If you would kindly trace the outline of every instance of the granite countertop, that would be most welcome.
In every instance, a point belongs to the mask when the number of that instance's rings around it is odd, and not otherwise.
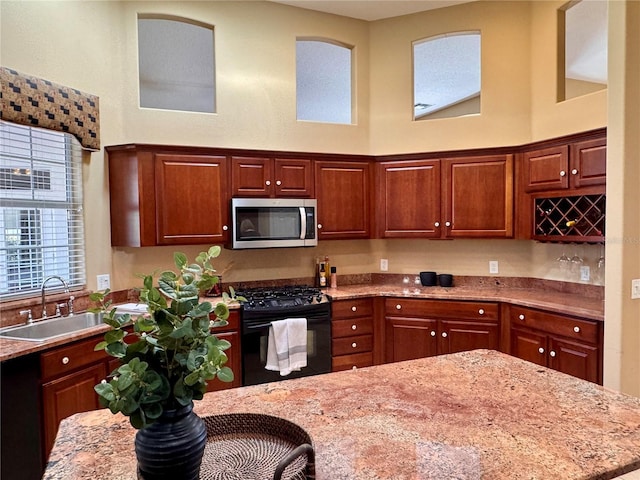
[[[542,309],[561,314],[573,315],[582,318],[598,321],[604,321],[604,303],[601,295],[585,295],[579,292],[584,286],[541,281],[533,279],[477,277],[456,277],[456,286],[450,288],[438,287],[423,287],[415,284],[403,285],[398,279],[403,275],[385,275],[382,280],[366,278],[367,282],[341,286],[335,289],[330,288],[325,291],[335,300],[339,300],[373,296],[397,296],[428,299],[506,302],[512,304]],[[0,338],[0,362],[44,350],[93,336],[109,330],[107,325],[87,329],[64,336],[41,342],[35,342]],[[574,289],[565,291],[556,289],[556,284],[568,286]],[[214,304],[217,298],[206,298]],[[551,284],[555,288],[545,288]],[[395,278],[392,283],[388,278]]]
[[[495,351],[471,351],[210,393],[196,405],[196,412],[203,416],[241,412],[275,415],[297,423],[311,435],[316,452],[317,480],[433,479],[500,480],[535,479],[609,479],[640,468],[640,399],[613,392],[602,387]],[[135,432],[125,417],[101,410],[74,415],[62,421],[43,479],[129,480],[135,478],[136,464],[133,442]]]

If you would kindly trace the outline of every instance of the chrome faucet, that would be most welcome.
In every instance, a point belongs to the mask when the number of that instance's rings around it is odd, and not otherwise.
[[[52,275],[47,277],[46,277],[42,283],[41,288],[42,313],[42,318],[43,320],[47,318],[46,304],[45,297],[45,287],[48,281],[53,279],[57,279],[63,284],[65,293],[69,293],[68,283],[61,277],[57,275]]]

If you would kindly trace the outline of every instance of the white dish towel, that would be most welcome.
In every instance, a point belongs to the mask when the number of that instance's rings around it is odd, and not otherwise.
[[[279,372],[282,377],[288,375],[293,371],[298,371],[302,368],[307,366],[307,318],[288,318],[286,319],[272,322],[269,328],[266,369]]]

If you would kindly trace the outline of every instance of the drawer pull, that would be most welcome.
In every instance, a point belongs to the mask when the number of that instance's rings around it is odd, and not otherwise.
[[[399,304],[397,304],[395,308],[398,310],[401,310],[402,306]]]
[[[481,315],[484,315],[485,312],[484,309],[479,309],[478,313]]]
[[[571,170],[572,175],[576,175],[578,172],[578,170],[574,168],[574,169]]]
[[[551,350],[549,354],[551,357],[555,357],[556,356],[556,352],[552,350],[552,352]]]
[[[277,180],[276,183],[277,186],[281,186],[282,184],[283,183],[279,180]]]
[[[434,337],[436,336],[436,332],[435,331],[431,331],[431,336]]]
[[[521,320],[525,320],[525,316],[524,314],[520,314],[518,318]]]
[[[352,348],[356,348],[357,347],[357,343],[355,342],[354,342],[351,344]]]
[[[63,357],[61,361],[63,365],[65,365],[69,364],[70,360],[69,357],[65,357],[67,356]]]
[[[351,329],[355,331],[357,328],[357,324],[356,326],[355,324],[351,326]]]
[[[439,227],[440,227],[440,222],[435,222],[434,225],[436,228]]]
[[[352,306],[351,309],[354,313],[355,312],[357,311],[357,307],[356,306]]]
[[[580,327],[576,326],[573,329],[573,330],[575,333],[579,333],[580,331]]]
[[[540,347],[538,350],[540,354],[543,354],[544,352],[544,348]]]
[[[270,186],[271,184],[272,183],[268,180],[265,182],[266,186]]]
[[[442,337],[446,338],[447,337],[447,333],[446,332],[442,332]]]
[[[560,171],[560,176],[562,177],[566,176],[566,172],[563,170]]]
[[[227,231],[229,227],[226,225],[225,225],[222,227],[223,231]]]

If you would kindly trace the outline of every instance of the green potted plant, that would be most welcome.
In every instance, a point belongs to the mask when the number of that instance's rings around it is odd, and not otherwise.
[[[121,413],[129,417],[131,425],[136,428],[136,451],[139,469],[146,480],[156,478],[197,479],[206,440],[206,430],[203,421],[192,412],[193,401],[202,399],[209,381],[216,379],[226,382],[232,381],[235,375],[225,364],[227,360],[225,352],[231,345],[228,341],[219,339],[210,332],[210,328],[226,325],[229,314],[229,304],[239,299],[232,288],[222,294],[222,300],[214,306],[208,301],[200,302],[200,295],[219,281],[212,266],[212,259],[220,255],[220,247],[214,246],[196,256],[195,263],[190,264],[183,253],[174,253],[174,261],[178,271],[162,271],[155,286],[153,275],[144,275],[138,302],[146,304],[147,312],[135,317],[127,313],[119,314],[108,298],[109,290],[91,294],[91,299],[99,304],[93,311],[104,311],[104,320],[111,328],[95,348],[119,359],[121,364],[111,374],[109,378],[95,386],[100,402],[114,413]],[[166,457],[168,447],[176,457],[173,462],[168,462]],[[184,459],[192,457],[197,461],[187,469]],[[187,439],[179,440],[176,432],[187,433]],[[180,428],[175,425],[178,420],[184,423]],[[170,463],[180,467],[172,469]],[[161,443],[169,441],[170,447]]]

